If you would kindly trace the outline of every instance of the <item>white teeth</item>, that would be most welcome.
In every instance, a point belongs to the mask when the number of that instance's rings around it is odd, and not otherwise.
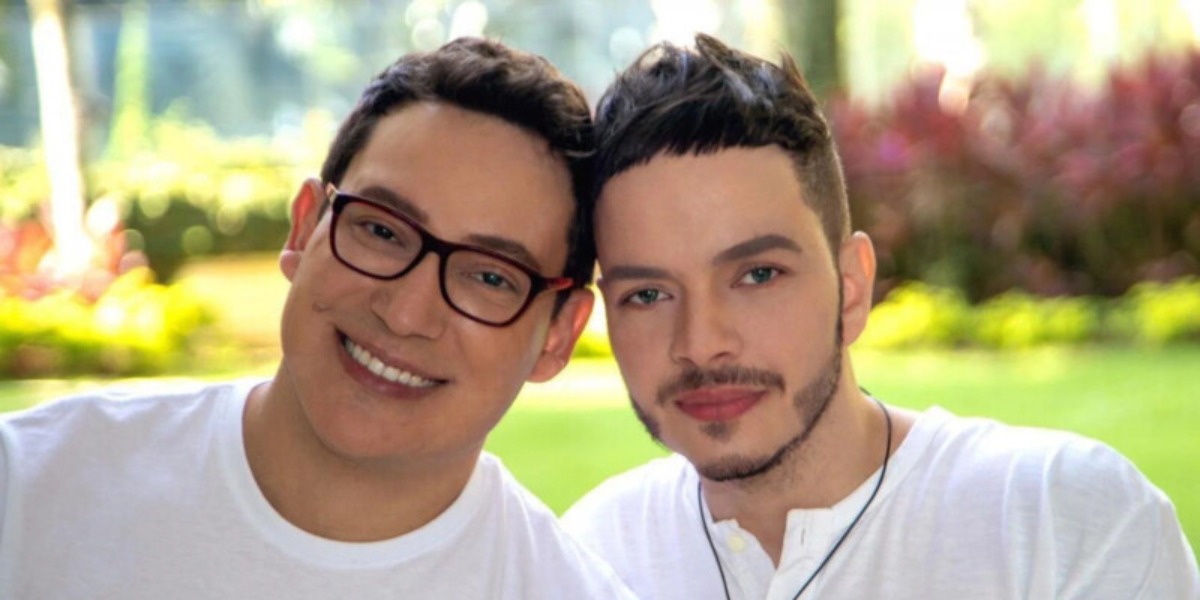
[[[365,349],[346,338],[343,345],[354,360],[368,369],[374,374],[386,380],[413,387],[430,387],[436,384],[436,381],[423,378],[414,374],[383,363],[379,358],[373,356]]]

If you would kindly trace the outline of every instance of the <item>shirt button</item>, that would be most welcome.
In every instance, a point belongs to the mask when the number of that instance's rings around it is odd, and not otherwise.
[[[746,548],[747,544],[745,538],[739,534],[730,534],[727,540],[729,548],[735,553],[742,553]]]

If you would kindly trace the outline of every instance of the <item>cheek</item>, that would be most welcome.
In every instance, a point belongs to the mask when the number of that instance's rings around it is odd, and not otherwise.
[[[458,336],[458,346],[479,379],[489,381],[488,388],[510,392],[515,395],[533,369],[540,355],[546,334],[545,327],[534,328],[522,323],[514,324],[504,328],[495,328],[471,322],[467,323],[463,317],[463,328]]]
[[[730,313],[750,344],[755,338],[793,337],[800,336],[801,341],[823,340],[825,331],[832,332],[838,318],[839,310],[836,285],[819,282],[793,280],[784,285],[761,293],[733,294],[729,296]]]
[[[818,317],[814,314],[806,315],[801,314],[773,320],[771,324],[762,328],[755,344],[757,356],[761,357],[765,366],[782,373],[788,386],[802,386],[823,374],[823,370],[829,366],[832,354],[841,350],[836,345],[836,315]]]
[[[613,352],[625,382],[635,395],[640,395],[642,387],[646,385],[657,385],[656,381],[666,376],[661,370],[669,367],[669,352],[670,332],[668,327],[664,327],[660,319],[630,319],[626,318],[614,319],[610,317],[608,321],[608,333]]]
[[[363,287],[366,282],[365,278],[358,276],[347,269],[328,251],[328,240],[323,237],[313,242],[318,246],[310,245],[308,250],[296,260],[291,280],[291,294],[310,301],[318,300],[325,304],[329,304],[335,299],[350,292],[356,287]]]

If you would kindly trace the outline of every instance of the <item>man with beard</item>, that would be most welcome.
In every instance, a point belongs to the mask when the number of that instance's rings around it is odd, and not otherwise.
[[[566,527],[608,560],[640,597],[653,599],[792,598],[1200,598],[1197,566],[1168,499],[1119,454],[1099,443],[1070,434],[1009,427],[988,420],[959,418],[937,408],[919,414],[886,405],[859,389],[847,349],[866,327],[876,265],[869,237],[851,232],[842,172],[827,123],[790,57],[774,66],[701,34],[693,51],[664,43],[649,50],[618,77],[598,103],[596,238],[610,339],[638,416],[654,438],[677,453],[606,481],[565,514]]]

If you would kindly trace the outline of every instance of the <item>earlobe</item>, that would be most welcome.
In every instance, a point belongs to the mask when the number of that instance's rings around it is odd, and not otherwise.
[[[542,351],[531,373],[527,379],[532,382],[544,382],[554,377],[565,367],[571,356],[577,342],[588,322],[594,306],[594,293],[589,289],[573,290],[559,312],[550,325]]]
[[[325,200],[324,190],[320,181],[310,177],[304,181],[293,200],[291,208],[291,227],[284,247],[280,255],[280,268],[286,278],[292,280],[300,262],[303,253],[320,219],[322,206]]]
[[[843,343],[848,346],[860,336],[865,327],[872,304],[873,286],[876,273],[875,253],[870,238],[864,232],[855,232],[841,244],[839,255],[839,263],[842,286],[842,303]]]

